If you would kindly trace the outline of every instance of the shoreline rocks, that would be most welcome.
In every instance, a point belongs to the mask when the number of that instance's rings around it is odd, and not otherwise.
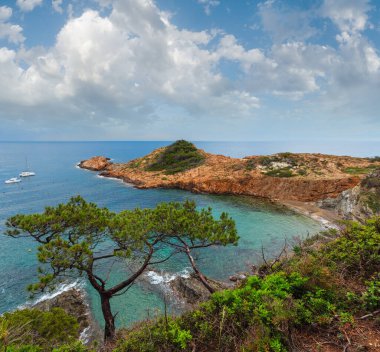
[[[178,276],[173,280],[169,282],[169,285],[179,299],[183,299],[188,305],[194,305],[206,301],[210,297],[210,293],[205,287],[193,272],[189,277],[184,277]],[[231,288],[233,286],[226,283],[214,280],[207,278],[208,282],[216,291],[219,290]]]
[[[361,222],[375,215],[380,215],[380,169],[369,174],[355,187],[342,192],[337,198],[328,198],[317,202],[317,206],[323,209],[327,209],[336,213],[342,218],[346,220],[355,220]]]
[[[110,158],[105,157],[101,156],[97,156],[90,158],[91,159],[81,161],[78,165],[80,168],[87,169],[93,171],[100,171],[104,170],[107,166],[111,165]]]
[[[59,294],[51,298],[44,300],[33,305],[34,308],[44,311],[49,311],[53,308],[61,308],[68,314],[72,315],[78,320],[80,331],[80,338],[84,343],[89,344],[95,341],[102,341],[102,333],[93,316],[89,305],[87,302],[85,293],[77,289],[70,289]]]

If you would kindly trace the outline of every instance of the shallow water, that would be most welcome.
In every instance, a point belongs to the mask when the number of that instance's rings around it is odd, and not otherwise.
[[[0,143],[0,231],[3,232],[5,218],[20,213],[41,212],[45,206],[67,201],[71,196],[79,194],[88,200],[116,211],[138,207],[154,207],[157,203],[165,201],[182,201],[186,199],[194,200],[199,207],[212,207],[216,216],[226,210],[235,220],[241,238],[238,247],[222,248],[212,248],[202,251],[199,261],[200,266],[210,278],[227,279],[230,274],[247,269],[249,265],[257,259],[256,252],[261,246],[274,250],[280,246],[284,237],[302,236],[320,231],[320,225],[315,221],[264,201],[241,197],[201,195],[178,190],[139,190],[118,181],[98,177],[95,173],[78,169],[75,165],[79,161],[95,155],[103,155],[111,157],[116,161],[126,161],[145,155],[155,148],[168,144],[164,142],[78,142],[58,143],[43,142],[39,143]],[[28,295],[24,287],[36,280],[36,244],[28,239],[14,239],[0,235],[0,313],[14,309],[28,301]],[[118,326],[125,325],[155,314],[158,309],[162,309],[163,295],[169,295],[164,281],[173,274],[186,273],[187,261],[179,257],[161,267],[162,272],[152,273],[135,286],[125,295],[114,299],[112,303],[115,311],[119,311]],[[287,145],[277,145],[277,150],[273,150],[273,143],[269,144],[226,143],[204,142],[196,144],[207,151],[226,154],[237,157],[253,154],[270,153],[292,149]],[[36,176],[24,179],[20,184],[4,185],[4,180],[18,175],[25,167],[26,156],[31,170],[36,172]],[[92,305],[95,316],[101,321],[98,298],[93,291],[89,290]],[[125,273],[122,266],[117,266],[113,280],[123,277]],[[371,148],[362,148],[368,153],[363,155],[375,155]],[[180,308],[173,304],[169,306],[174,312]]]

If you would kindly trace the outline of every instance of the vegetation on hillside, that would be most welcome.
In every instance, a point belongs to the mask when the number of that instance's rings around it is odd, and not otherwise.
[[[356,334],[358,323],[379,315],[380,303],[380,218],[373,218],[363,225],[351,222],[341,233],[333,232],[319,235],[316,239],[336,238],[322,245],[318,244],[311,240],[294,248],[295,255],[262,267],[259,275],[250,277],[238,288],[215,293],[210,300],[195,310],[176,318],[161,318],[154,322],[148,322],[130,330],[123,331],[116,352],[183,351],[268,351],[277,352],[294,350],[301,351],[317,350],[327,343],[345,350],[349,347],[365,350]],[[374,320],[369,323],[376,332],[380,324]]]
[[[358,166],[353,164],[354,160],[344,160],[345,157],[337,157],[326,155],[307,155],[285,152],[266,156],[251,157],[247,157],[244,162],[243,167],[245,170],[250,171],[260,169],[262,174],[273,177],[313,176],[330,175],[335,172],[344,173],[352,175],[363,175],[368,174],[380,168],[379,161],[379,157],[369,158],[367,163],[363,162]],[[240,170],[239,165],[234,165],[234,170]]]
[[[380,338],[380,218],[373,218],[362,224],[351,222],[341,231],[330,230],[298,243],[293,249],[293,255],[279,258],[271,262],[265,261],[256,275],[249,277],[237,288],[214,293],[209,300],[196,309],[178,317],[164,316],[155,320],[140,323],[133,328],[121,330],[114,352],[168,352],[183,351],[212,352],[254,351],[261,352],[309,351],[323,351],[326,346],[333,346],[342,351],[367,351],[372,339]],[[84,352],[90,350],[78,342],[73,342],[73,337],[77,335],[77,323],[60,311],[56,314],[38,313],[35,309],[6,314],[0,320],[0,345],[6,352],[42,352],[52,350],[56,352]],[[11,333],[3,331],[12,331],[13,337],[10,341]]]
[[[132,328],[120,330],[112,348],[108,344],[107,351],[122,352],[213,352],[248,352],[323,351],[326,346],[334,346],[341,351],[367,351],[371,343],[380,340],[380,217],[375,217],[362,224],[347,221],[341,231],[328,230],[297,244],[292,248],[292,255],[284,255],[271,261],[264,260],[256,275],[250,276],[236,288],[215,292],[207,302],[201,304],[194,310],[177,317],[163,316],[153,320],[142,322]],[[198,212],[192,202],[163,204],[154,209],[127,211],[117,214],[107,213],[112,222],[107,224],[109,233],[113,234],[119,245],[125,241],[127,232],[131,241],[119,250],[131,251],[130,244],[137,240],[141,247],[146,239],[143,235],[149,223],[149,242],[160,234],[164,237],[165,244],[191,256],[191,249],[214,244],[226,245],[238,241],[233,221],[225,214],[218,220],[214,220],[209,209]],[[97,212],[106,210],[96,208],[80,199],[74,199],[68,204],[46,209],[45,214],[21,215],[11,218],[8,223],[14,230],[7,234],[20,237],[20,228],[34,235],[42,244],[39,250],[41,259],[45,257],[53,247],[54,241],[59,241],[60,245],[49,262],[59,272],[66,266],[87,271],[94,259],[89,254],[93,250],[89,240],[102,229],[97,221],[106,221]],[[90,350],[78,341],[78,322],[59,309],[48,312],[27,309],[6,314],[0,318],[0,350],[7,352],[85,352]],[[371,189],[379,186],[376,174],[362,182]],[[50,284],[49,280],[42,276],[39,285]],[[76,221],[77,227],[66,227]],[[79,242],[71,243],[76,235]]]
[[[353,167],[355,166],[345,168],[343,171],[346,173],[354,175],[369,174],[370,172],[375,170],[379,168],[379,166],[377,165],[371,165],[367,167]]]
[[[79,337],[79,325],[76,319],[66,313],[63,309],[58,308],[54,308],[50,311],[46,312],[36,309],[26,309],[20,310],[10,313],[6,313],[0,317],[0,351],[13,352],[33,352],[55,351],[65,352],[64,346],[68,347],[69,345],[78,347],[81,345],[77,340]]]
[[[165,171],[165,174],[173,174],[185,171],[198,166],[202,164],[205,158],[193,144],[187,141],[183,140],[179,140],[164,149],[151,164],[146,167],[146,171]]]
[[[370,208],[373,214],[380,214],[380,169],[373,172],[361,181],[362,194],[361,197],[366,205]]]
[[[295,176],[290,168],[278,168],[280,169],[275,169],[265,172],[265,175],[275,177],[290,177]]]

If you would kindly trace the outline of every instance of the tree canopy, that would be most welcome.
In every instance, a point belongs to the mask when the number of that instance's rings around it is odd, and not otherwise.
[[[217,245],[237,244],[238,238],[234,221],[224,212],[217,221],[213,216],[210,208],[197,210],[194,202],[174,203],[163,203],[152,209],[143,209],[125,210],[119,213],[112,212],[93,203],[89,203],[79,196],[70,199],[68,203],[46,208],[43,213],[26,215],[20,214],[9,218],[6,223],[7,227],[6,235],[13,237],[31,237],[39,243],[38,252],[38,260],[43,264],[39,269],[38,282],[28,288],[33,292],[54,288],[60,282],[70,277],[84,276],[99,294],[105,323],[105,339],[113,338],[115,331],[114,316],[111,311],[110,299],[115,295],[124,293],[147,268],[162,263],[178,253],[186,253],[195,272],[206,287],[211,291],[207,284],[207,280],[199,270],[191,254],[191,250]],[[129,269],[121,282],[111,285],[107,277],[102,277],[98,269],[105,260],[123,260]]]

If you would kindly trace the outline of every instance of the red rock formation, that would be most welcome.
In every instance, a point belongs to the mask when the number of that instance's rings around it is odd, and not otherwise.
[[[82,161],[79,163],[79,167],[90,170],[95,171],[99,171],[103,170],[112,163],[109,162],[110,159],[102,156],[96,156],[86,160]]]
[[[302,168],[307,169],[307,175],[300,176],[295,172],[295,177],[277,177],[267,176],[263,170],[256,167],[252,170],[247,167],[247,161],[252,159],[259,160],[257,156],[241,159],[232,158],[220,155],[209,154],[201,151],[205,156],[205,163],[195,168],[169,176],[163,171],[146,171],[144,167],[163,149],[158,149],[144,158],[136,159],[124,164],[113,164],[103,157],[97,157],[81,162],[81,167],[96,171],[103,170],[101,175],[111,177],[119,178],[140,188],[177,188],[201,193],[247,195],[267,198],[274,200],[314,201],[327,198],[335,198],[343,191],[355,187],[360,181],[363,176],[354,176],[342,171],[346,166],[365,167],[372,165],[367,159],[361,158],[344,157],[316,154],[292,154],[301,161]]]

